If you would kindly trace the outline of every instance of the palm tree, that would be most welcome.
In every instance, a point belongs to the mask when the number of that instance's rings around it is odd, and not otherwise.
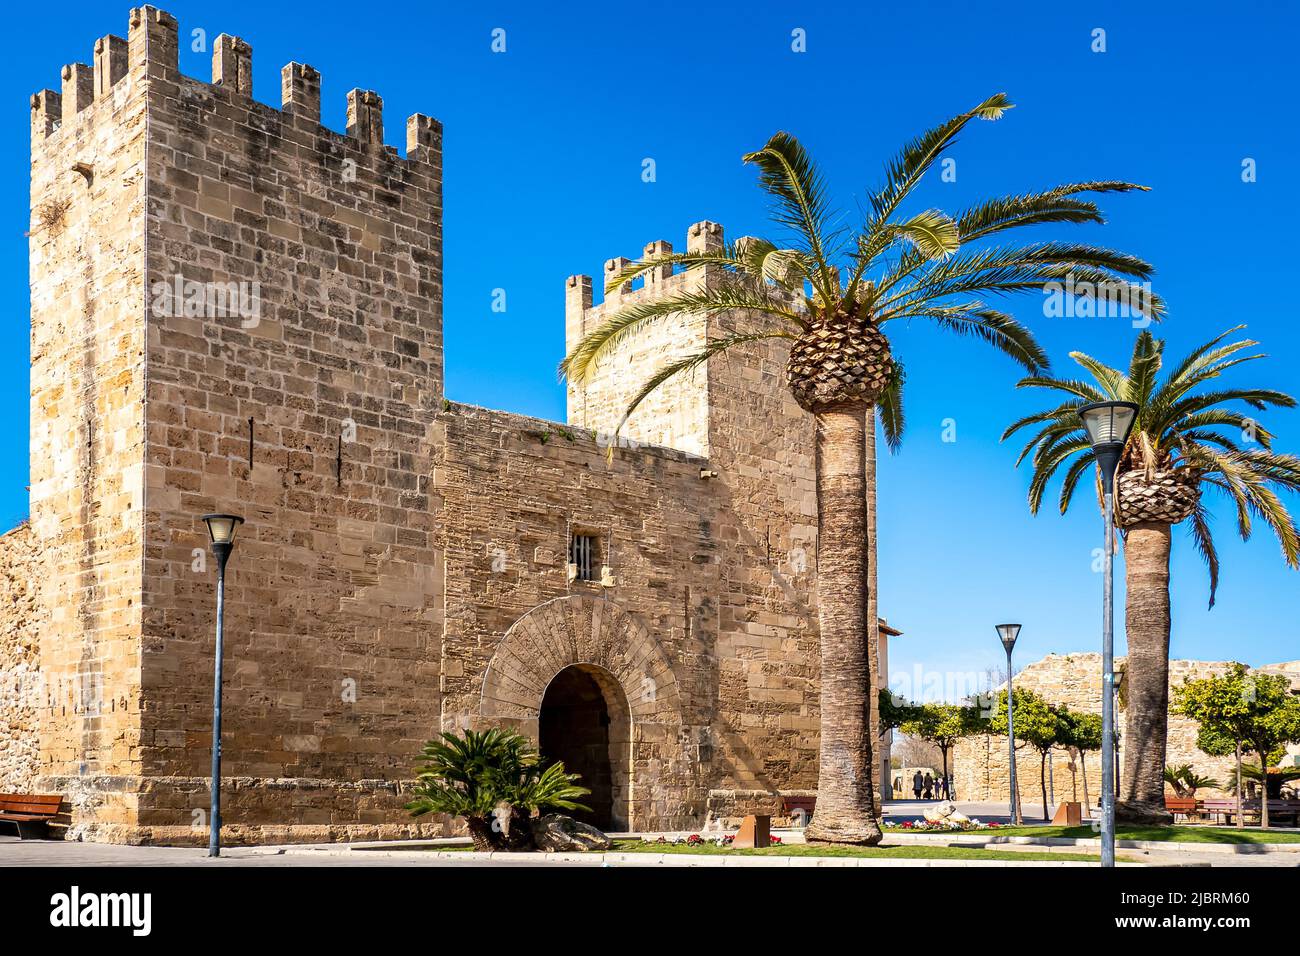
[[[1209,605],[1214,605],[1220,567],[1202,490],[1213,489],[1235,507],[1239,534],[1248,540],[1254,519],[1263,520],[1277,536],[1287,565],[1300,565],[1300,533],[1277,492],[1300,489],[1300,458],[1272,452],[1272,432],[1234,405],[1257,411],[1297,404],[1291,396],[1269,389],[1209,385],[1228,369],[1265,356],[1243,353],[1259,344],[1248,339],[1222,344],[1240,325],[1206,342],[1170,368],[1162,380],[1164,342],[1143,331],[1137,338],[1127,372],[1112,368],[1078,351],[1070,354],[1094,381],[1035,375],[1021,380],[1019,388],[1045,388],[1069,396],[1061,404],[1018,420],[1005,431],[1004,439],[1031,425],[1038,429],[1022,449],[1017,465],[1032,455],[1033,474],[1028,495],[1030,511],[1037,514],[1050,480],[1068,461],[1058,502],[1062,514],[1067,510],[1084,475],[1092,469],[1094,453],[1076,412],[1083,404],[1119,399],[1136,403],[1140,409],[1116,476],[1116,524],[1123,536],[1126,556],[1126,625],[1128,652],[1124,682],[1128,701],[1122,799],[1116,818],[1139,823],[1170,822],[1163,803],[1167,726],[1170,617],[1169,568],[1172,526],[1189,518],[1191,537],[1209,570]]]
[[[976,337],[1005,353],[1035,374],[1047,366],[1046,356],[1028,331],[1010,316],[987,305],[979,296],[1039,290],[1066,277],[1130,287],[1150,276],[1151,266],[1137,258],[1097,247],[1053,241],[967,249],[970,244],[1014,228],[1043,223],[1102,222],[1098,207],[1080,195],[1143,188],[1119,181],[1079,183],[982,202],[954,218],[934,208],[905,217],[899,212],[924,175],[972,119],[997,120],[1012,104],[999,93],[908,143],[886,168],[884,186],[868,194],[870,208],[856,230],[840,227],[818,168],[796,137],[781,131],[743,160],[755,166],[786,244],[747,236],[718,248],[657,255],[632,264],[608,281],[607,293],[654,269],[699,269],[703,280],[681,291],[625,306],[582,337],[560,366],[561,374],[581,386],[599,363],[631,336],[672,317],[693,314],[713,319],[707,344],[656,369],[629,405],[625,417],[669,378],[697,368],[729,349],[764,340],[788,342],[787,383],[797,403],[812,416],[819,515],[817,589],[821,653],[821,719],[818,801],[809,839],[870,844],[880,841],[874,806],[868,635],[872,630],[869,609],[874,608],[868,502],[874,495],[866,449],[873,412],[877,407],[887,443],[896,448],[903,430],[902,371],[884,331],[887,322],[930,320],[949,332]],[[746,317],[737,327],[722,327],[727,314]],[[1158,299],[1142,303],[1147,313],[1159,312]]]

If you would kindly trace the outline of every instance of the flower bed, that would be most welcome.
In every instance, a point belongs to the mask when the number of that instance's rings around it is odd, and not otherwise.
[[[993,830],[1001,829],[1002,825],[996,822],[985,823],[973,818],[963,822],[945,821],[932,822],[924,819],[910,820],[898,822],[886,822],[882,824],[884,829],[905,832],[947,832]]]
[[[731,847],[735,838],[735,834],[726,834],[705,837],[697,833],[693,833],[689,835],[670,838],[661,836],[654,840],[644,840],[638,841],[645,846],[687,846],[694,847],[709,844],[724,848]],[[771,845],[778,846],[782,844],[781,838],[773,834],[770,838]]]

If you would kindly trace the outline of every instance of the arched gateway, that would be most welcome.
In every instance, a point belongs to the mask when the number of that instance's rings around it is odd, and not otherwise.
[[[592,790],[590,820],[609,829],[628,829],[640,815],[636,805],[648,801],[650,788],[638,785],[632,745],[639,740],[664,740],[667,731],[680,726],[679,690],[669,660],[653,636],[628,613],[604,598],[569,596],[541,604],[518,619],[503,636],[485,673],[480,706],[483,719],[513,726],[538,741],[544,757],[564,760],[568,769],[583,774],[583,783]]]

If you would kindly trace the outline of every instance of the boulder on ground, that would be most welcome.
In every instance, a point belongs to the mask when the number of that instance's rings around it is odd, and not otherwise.
[[[963,824],[969,822],[969,818],[958,811],[952,801],[943,801],[933,807],[926,808],[922,814],[927,821],[934,823],[948,823]]]
[[[539,851],[549,852],[605,850],[613,848],[613,841],[597,828],[561,814],[548,814],[536,818],[531,821],[534,840]]]

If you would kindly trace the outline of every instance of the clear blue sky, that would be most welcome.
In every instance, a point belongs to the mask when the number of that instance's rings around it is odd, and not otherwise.
[[[1130,250],[1153,261],[1171,314],[1159,330],[1176,353],[1243,321],[1272,357],[1248,369],[1254,383],[1300,394],[1300,335],[1292,297],[1273,288],[1295,276],[1293,223],[1300,204],[1294,42],[1300,19],[1290,3],[1067,4],[872,3],[804,10],[785,3],[500,5],[465,12],[450,4],[372,5],[320,1],[305,7],[234,2],[164,3],[181,22],[183,71],[207,78],[211,54],[190,51],[191,30],[241,35],[254,46],[255,97],[279,105],[279,67],[292,59],[322,71],[324,123],[341,130],[347,89],[372,88],[384,97],[388,142],[404,149],[404,117],[415,111],[430,113],[445,122],[447,393],[454,399],[557,419],[565,412],[554,368],[563,351],[563,280],[570,273],[598,274],[603,260],[663,237],[680,246],[687,224],[708,217],[735,235],[766,232],[763,203],[739,157],[781,127],[799,135],[818,158],[844,207],[852,213],[902,140],[1002,89],[1018,104],[999,124],[977,124],[956,147],[957,182],[929,182],[917,202],[955,210],[978,198],[1080,180],[1120,177],[1152,186],[1149,194],[1106,198],[1110,224],[1053,232]],[[1013,390],[1017,369],[989,350],[918,327],[898,331],[894,344],[908,366],[909,430],[904,451],[880,464],[882,612],[906,633],[895,645],[893,667],[980,671],[1001,659],[992,624],[1006,618],[1024,622],[1018,660],[1098,648],[1100,580],[1090,567],[1101,521],[1090,509],[1030,518],[1023,500],[1029,477],[997,435],[1035,401]],[[10,47],[0,66],[9,135],[0,146],[0,209],[11,228],[1,235],[0,284],[11,306],[0,344],[0,404],[12,422],[0,458],[0,522],[8,528],[26,515],[28,95],[58,84],[61,64],[89,60],[96,36],[126,33],[129,3],[67,3]],[[1266,531],[1244,546],[1223,508],[1216,528],[1224,570],[1217,607],[1206,612],[1206,575],[1180,527],[1175,535],[1173,655],[1263,663],[1300,657],[1300,574],[1287,570]],[[1063,369],[1073,348],[1121,363],[1136,332],[1123,320],[1045,319],[1037,296],[1014,303]],[[1300,412],[1268,416],[1284,450],[1300,451]],[[806,30],[807,53],[791,52],[791,30]],[[490,51],[492,29],[506,30],[506,54]],[[1258,182],[1242,183],[1242,160],[1257,162]],[[495,288],[507,290],[507,312],[490,311]],[[940,441],[946,418],[957,420],[957,442]],[[1095,28],[1106,30],[1106,53],[1091,52]],[[656,160],[657,182],[640,179],[646,157]]]

